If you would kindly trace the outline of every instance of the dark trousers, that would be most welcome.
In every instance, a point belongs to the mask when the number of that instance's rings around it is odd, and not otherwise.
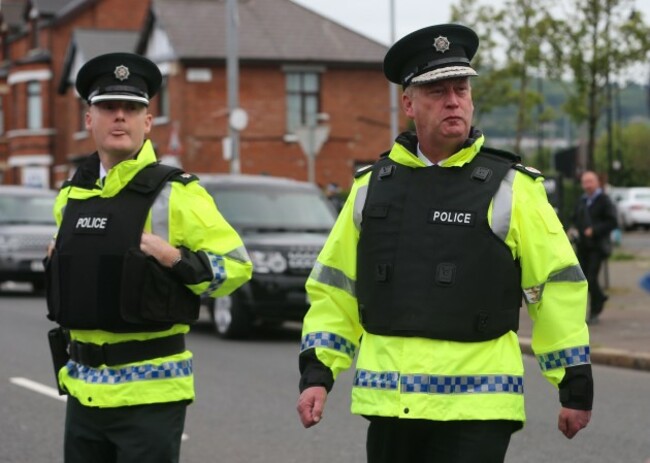
[[[64,450],[64,463],[177,463],[179,459],[181,440],[188,401],[113,408],[98,408],[82,406],[75,398],[69,396],[67,403]]]
[[[411,463],[415,462],[430,463],[503,463],[512,433],[522,427],[520,422],[500,420],[480,421],[438,421],[407,419],[372,417],[368,430],[367,443],[367,463]]]
[[[577,256],[581,267],[587,279],[590,298],[590,317],[598,316],[603,310],[605,302],[607,298],[600,285],[599,276],[602,264],[606,257],[599,249],[586,247],[587,248],[578,248]]]

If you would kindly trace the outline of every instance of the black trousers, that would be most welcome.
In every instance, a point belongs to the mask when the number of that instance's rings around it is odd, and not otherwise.
[[[371,417],[367,438],[367,463],[410,463],[414,462],[433,463],[503,463],[512,433],[521,428],[521,422],[501,420],[481,421],[440,421]]]
[[[606,257],[598,248],[579,248],[577,254],[578,260],[588,282],[588,289],[590,297],[590,317],[598,316],[603,310],[605,302],[607,298],[600,285],[599,276],[602,264]]]
[[[64,463],[175,463],[179,461],[181,440],[188,401],[112,408],[99,408],[82,406],[75,398],[68,396],[66,416],[64,444]]]

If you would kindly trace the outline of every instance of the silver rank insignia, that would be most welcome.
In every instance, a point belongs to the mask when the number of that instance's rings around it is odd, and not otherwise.
[[[115,68],[114,73],[115,78],[121,81],[123,81],[129,78],[130,73],[128,68],[124,65],[120,65]]]
[[[438,36],[435,40],[433,44],[437,52],[445,53],[445,52],[449,50],[450,44],[449,40],[445,37],[441,36]]]

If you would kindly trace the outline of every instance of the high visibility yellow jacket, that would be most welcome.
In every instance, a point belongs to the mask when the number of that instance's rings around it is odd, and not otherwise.
[[[361,216],[370,176],[368,172],[357,177],[350,194],[306,284],[311,306],[304,319],[300,357],[301,371],[301,390],[313,385],[322,385],[330,389],[338,374],[352,366],[356,355],[356,366],[351,405],[352,413],[361,415],[438,420],[485,420],[489,419],[525,421],[523,386],[523,364],[517,334],[511,331],[495,339],[479,342],[460,342],[425,338],[376,335],[364,331],[359,319],[355,287],[357,276],[357,245],[363,226]],[[488,220],[494,233],[503,240],[522,267],[521,285],[529,314],[533,321],[532,346],[544,375],[553,385],[559,386],[570,367],[585,366],[591,382],[588,330],[585,321],[587,297],[587,283],[557,215],[548,202],[541,178],[528,175],[521,170],[511,169],[502,182],[488,209]],[[397,163],[414,169],[426,166],[415,154],[415,146],[404,147],[399,138],[388,156]],[[453,169],[471,161],[481,149],[485,138],[481,135],[469,146],[465,147],[443,162],[442,167]]]
[[[145,223],[145,231],[151,232],[165,239],[174,246],[183,246],[192,252],[205,254],[212,267],[213,279],[187,285],[195,294],[215,297],[227,295],[251,278],[252,264],[239,236],[218,211],[212,198],[197,181],[182,182],[170,181],[165,185],[153,204]],[[98,407],[115,407],[195,399],[191,351],[187,350],[178,354],[125,365],[89,367],[70,360],[59,372],[58,377],[61,386],[84,405]],[[114,197],[143,168],[157,160],[150,141],[146,141],[136,158],[119,163],[109,171],[102,186],[98,179],[96,188],[88,189],[68,185],[62,188],[55,203],[54,212],[57,224],[61,224],[68,198],[82,200],[97,196]],[[177,324],[164,331],[132,333],[116,333],[100,330],[70,330],[71,340],[102,345],[136,340],[141,341],[189,332],[189,325]]]

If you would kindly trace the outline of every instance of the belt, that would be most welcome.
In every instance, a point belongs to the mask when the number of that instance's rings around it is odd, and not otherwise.
[[[69,347],[70,359],[87,366],[95,368],[101,365],[111,366],[132,363],[177,354],[185,351],[185,338],[183,333],[170,336],[142,341],[129,341],[113,344],[94,344],[71,341]]]

